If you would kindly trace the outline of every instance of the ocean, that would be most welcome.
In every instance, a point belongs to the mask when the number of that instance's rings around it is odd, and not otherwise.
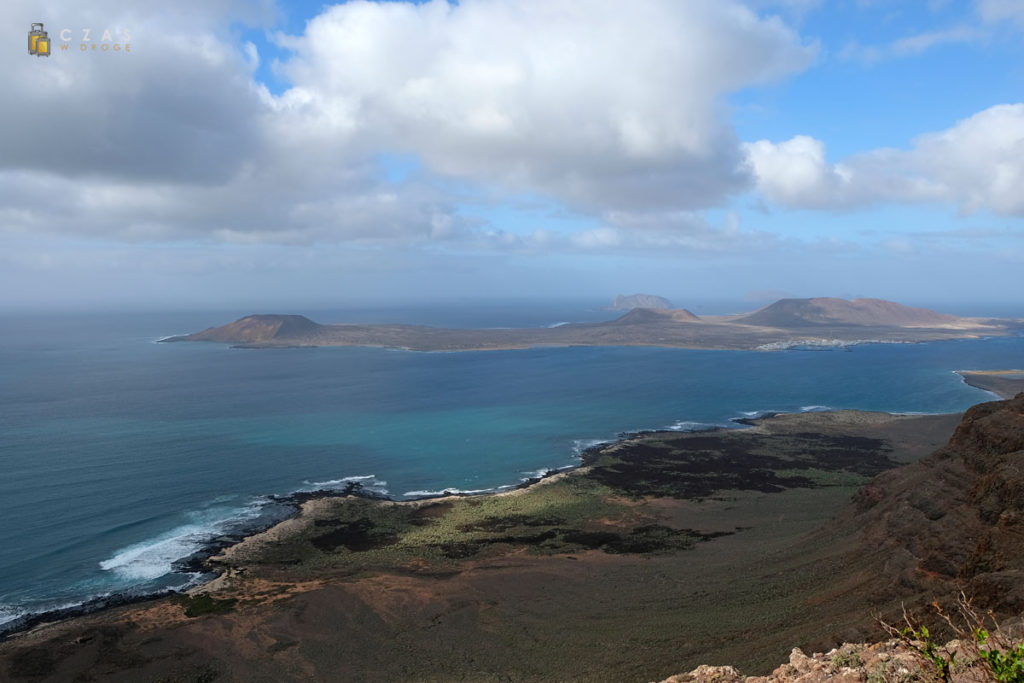
[[[159,344],[158,339],[227,322],[252,311],[190,313],[0,316],[0,628],[25,614],[73,605],[98,596],[184,587],[202,577],[172,571],[172,564],[241,522],[268,521],[283,513],[267,496],[342,486],[352,481],[399,499],[456,491],[484,492],[511,486],[546,470],[574,465],[582,448],[629,431],[666,428],[686,430],[715,425],[738,427],[732,419],[766,412],[851,408],[897,412],[939,413],[960,411],[993,395],[965,385],[953,370],[1024,366],[1024,337],[914,344],[867,344],[846,351],[794,350],[773,353],[612,347],[445,353],[352,348],[241,350],[218,344]],[[615,315],[595,305],[571,303],[539,307],[516,305],[301,312],[318,321],[407,322],[453,326],[537,326],[605,319]]]

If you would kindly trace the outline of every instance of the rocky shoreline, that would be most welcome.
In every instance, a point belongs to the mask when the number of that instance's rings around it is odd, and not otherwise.
[[[209,564],[208,560],[228,548],[300,514],[304,504],[310,501],[327,498],[352,496],[378,500],[388,498],[366,488],[357,482],[349,482],[343,489],[333,490],[301,491],[286,495],[268,495],[268,513],[252,520],[242,520],[227,531],[216,536],[190,555],[173,562],[173,573],[184,575],[199,575],[196,582],[183,589],[169,589],[142,591],[127,591],[91,598],[81,603],[23,615],[0,625],[0,642],[41,625],[92,614],[113,608],[149,602],[184,593],[218,578],[222,570]]]

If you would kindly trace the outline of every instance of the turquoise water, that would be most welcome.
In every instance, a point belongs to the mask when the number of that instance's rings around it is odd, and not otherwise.
[[[907,412],[957,412],[992,396],[963,384],[953,370],[1024,366],[1024,337],[911,345],[864,345],[849,351],[792,351],[770,353],[629,348],[557,349],[441,354],[372,349],[235,350],[216,344],[156,344],[160,337],[222,323],[245,312],[0,319],[0,571],[0,620],[113,592],[181,586],[196,577],[171,573],[171,565],[238,519],[267,514],[265,495],[343,485],[352,479],[397,498],[455,489],[476,492],[510,485],[541,470],[572,465],[581,447],[630,430],[722,424],[750,412],[845,408]],[[405,320],[438,324],[534,326],[609,317],[600,309],[570,306],[523,310],[507,309],[360,313],[359,320]],[[351,313],[310,314],[321,321],[354,319]]]

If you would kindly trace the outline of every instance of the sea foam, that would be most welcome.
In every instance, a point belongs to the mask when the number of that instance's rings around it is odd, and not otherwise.
[[[680,420],[665,427],[665,429],[672,431],[689,432],[694,432],[709,431],[728,427],[728,425]]]
[[[403,496],[413,499],[424,498],[431,498],[444,496],[461,495],[471,496],[497,492],[503,490],[514,488],[514,485],[503,485],[501,486],[479,489],[474,489],[468,490],[451,487],[440,490],[417,490],[405,492]]]
[[[385,495],[389,493],[386,487],[387,481],[377,479],[375,474],[358,475],[323,481],[303,481],[308,488],[300,489],[303,491],[313,491],[343,489],[350,484],[357,483],[361,485],[366,489]]]
[[[15,607],[4,605],[0,605],[0,625],[13,621],[25,615],[27,611]]]
[[[174,563],[188,557],[237,525],[256,518],[261,513],[266,501],[258,500],[244,507],[231,509],[218,508],[190,514],[194,521],[174,528],[156,537],[120,549],[111,557],[98,563],[101,569],[112,572],[120,578],[131,581],[147,581],[157,579],[174,571]]]

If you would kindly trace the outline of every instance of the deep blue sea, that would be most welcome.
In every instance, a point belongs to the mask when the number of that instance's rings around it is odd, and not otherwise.
[[[449,353],[426,353],[373,349],[234,350],[219,344],[158,344],[157,339],[228,322],[252,310],[179,314],[0,316],[0,624],[26,612],[73,604],[98,595],[183,586],[197,577],[171,573],[171,565],[238,520],[268,513],[265,495],[343,485],[354,480],[399,499],[449,489],[480,491],[513,485],[538,471],[573,465],[581,447],[631,430],[731,424],[730,419],[757,412],[841,408],[930,413],[959,411],[993,396],[965,385],[952,370],[1024,367],[1024,337],[907,345],[865,345],[842,351],[733,352],[635,348],[585,348]],[[457,326],[539,326],[612,317],[598,307],[575,304],[524,307],[512,305],[369,311],[300,311],[319,321],[410,322]]]

